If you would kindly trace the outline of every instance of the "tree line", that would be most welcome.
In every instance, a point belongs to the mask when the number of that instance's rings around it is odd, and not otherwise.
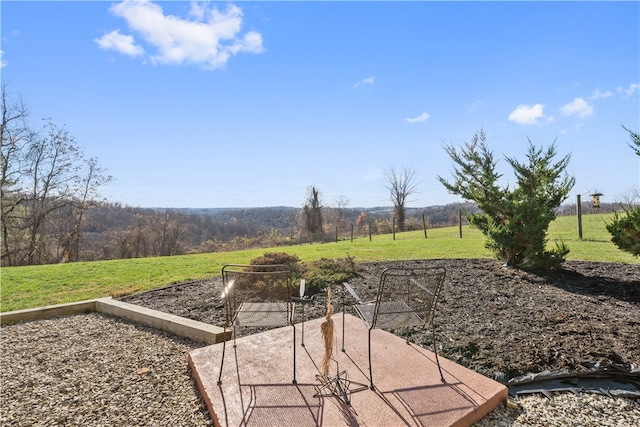
[[[64,212],[48,218],[43,231],[47,234],[41,237],[40,257],[31,264],[37,264],[79,261],[91,261],[189,254],[289,245],[318,240],[309,238],[302,219],[303,209],[294,207],[278,207],[231,209],[162,209],[133,207],[105,201],[96,201],[87,208],[77,230],[78,236],[75,257],[71,258],[64,251],[64,237],[67,229],[66,222],[60,219]],[[346,208],[337,213],[337,208],[326,206],[322,210],[326,239],[332,239],[335,228],[347,229],[356,222],[358,217],[366,218],[375,233],[390,233],[392,209],[374,208],[370,209]],[[452,205],[409,209],[407,221],[409,226],[421,227],[421,215],[427,215],[430,227],[454,225],[460,209],[473,207],[457,203]],[[3,266],[29,265],[29,258],[3,257]],[[10,240],[6,246],[10,248],[19,247],[20,242]]]

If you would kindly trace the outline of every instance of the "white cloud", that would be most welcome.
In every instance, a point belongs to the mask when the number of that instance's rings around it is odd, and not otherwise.
[[[475,100],[468,109],[467,111],[470,112],[472,112],[481,107],[484,105],[484,101],[480,100]]]
[[[593,100],[603,98],[607,98],[613,95],[613,92],[610,91],[600,92],[597,88],[592,95],[587,98]]]
[[[255,53],[263,52],[262,36],[259,32],[251,31],[240,35],[243,18],[243,10],[230,3],[224,11],[208,7],[208,3],[193,3],[189,14],[191,18],[187,19],[165,14],[160,6],[148,0],[125,0],[120,3],[111,6],[110,10],[114,15],[124,18],[132,32],[154,52],[150,57],[154,63],[176,64],[189,63],[202,64],[210,68],[222,68],[232,56],[242,52]],[[118,40],[123,41],[122,37],[130,37],[127,43],[120,46],[136,46],[132,36],[122,36],[117,30],[109,34],[120,36]],[[104,48],[100,42],[108,43],[107,36],[95,41]],[[126,54],[112,42],[110,48]]]
[[[375,82],[375,80],[373,76],[369,77],[368,77],[357,82],[352,86],[355,88],[356,88],[362,85],[367,85],[372,86]]]
[[[593,106],[586,101],[583,97],[578,97],[571,102],[563,106],[561,109],[562,114],[569,116],[576,116],[580,118],[585,118],[594,115]]]
[[[120,34],[119,30],[115,30],[98,39],[94,39],[101,49],[108,50],[114,50],[120,53],[130,56],[137,56],[143,54],[144,50],[141,46],[135,44],[133,36]]]
[[[519,124],[528,125],[534,124],[538,124],[540,119],[544,118],[544,107],[540,104],[536,104],[532,106],[520,104],[516,109],[509,114],[508,119],[509,121],[513,121]]]
[[[405,121],[409,123],[417,123],[427,121],[430,117],[430,116],[427,112],[423,112],[422,114],[416,117],[410,118],[406,118]]]
[[[630,84],[627,89],[621,88],[623,87],[618,87],[617,90],[620,93],[624,93],[625,97],[629,97],[635,93],[636,91],[640,90],[640,84],[636,83]]]
[[[7,63],[4,59],[4,53],[1,49],[0,52],[0,68],[6,67]]]

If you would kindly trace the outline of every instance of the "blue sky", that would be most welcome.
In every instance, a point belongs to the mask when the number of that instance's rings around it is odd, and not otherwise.
[[[1,1],[2,81],[30,107],[32,124],[48,116],[76,139],[88,157],[95,157],[115,180],[100,192],[110,201],[140,207],[229,207],[302,206],[309,185],[318,187],[325,205],[335,205],[338,199],[348,200],[348,207],[389,206],[385,170],[414,168],[417,189],[407,206],[418,207],[461,201],[438,183],[437,176],[451,178],[452,164],[442,144],[463,145],[482,127],[495,154],[523,159],[528,139],[545,148],[555,140],[559,155],[572,154],[568,171],[577,179],[568,203],[578,194],[603,193],[603,202],[621,200],[640,188],[640,162],[628,146],[629,137],[620,124],[640,131],[640,2],[228,2],[145,1],[37,2]],[[514,182],[509,169],[500,161],[505,183]]]

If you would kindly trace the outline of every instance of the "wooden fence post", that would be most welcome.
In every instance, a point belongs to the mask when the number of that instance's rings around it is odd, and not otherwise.
[[[395,241],[396,238],[395,233],[395,215],[392,219],[392,232],[393,240]]]
[[[423,226],[424,232],[424,236],[426,240],[427,237],[427,229],[426,225],[425,216],[423,212],[422,217]]]
[[[581,241],[583,237],[582,222],[582,215],[581,200],[581,196],[579,193],[577,196],[577,214],[578,232],[578,236]]]

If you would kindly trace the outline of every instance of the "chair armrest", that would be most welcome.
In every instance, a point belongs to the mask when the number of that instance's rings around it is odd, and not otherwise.
[[[345,282],[344,284],[343,282],[343,287],[349,292],[356,301],[357,303],[361,303],[362,302],[361,299],[351,285]]]

